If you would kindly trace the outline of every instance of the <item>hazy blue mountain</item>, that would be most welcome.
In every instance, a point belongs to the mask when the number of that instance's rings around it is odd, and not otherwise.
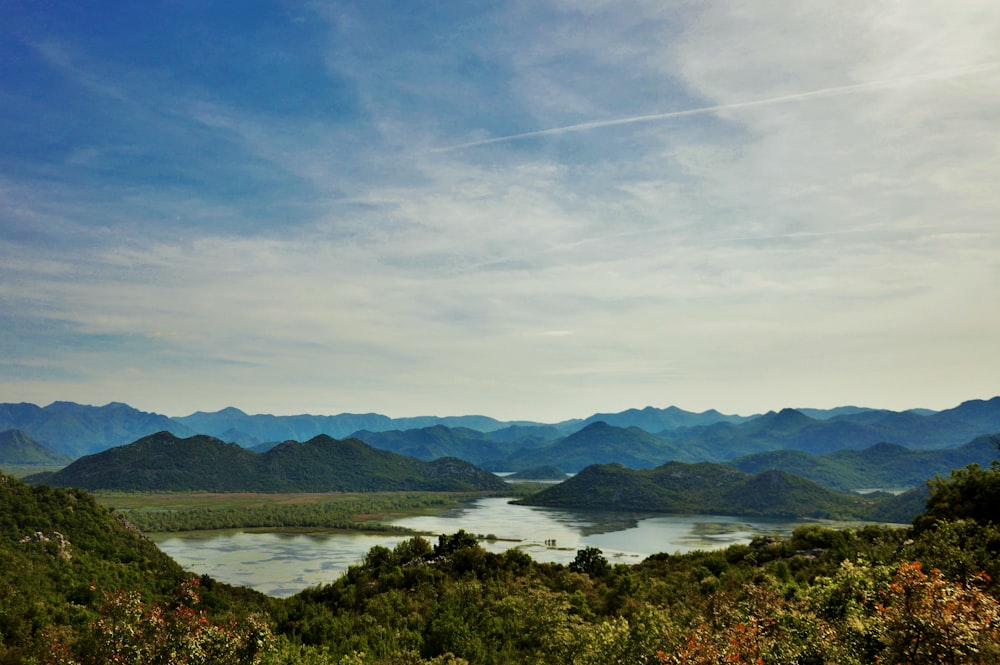
[[[505,471],[552,463],[568,470],[603,461],[647,466],[668,460],[721,462],[756,453],[783,450],[798,450],[820,455],[841,449],[861,449],[886,441],[914,449],[954,448],[980,435],[1000,431],[1000,396],[989,400],[972,400],[945,411],[914,410],[897,412],[850,406],[824,410],[785,409],[752,417],[728,416],[712,410],[697,414],[676,407],[632,409],[612,414],[596,414],[584,420],[569,420],[551,425],[521,421],[506,423],[484,416],[392,418],[376,413],[361,414],[276,416],[267,414],[251,415],[232,407],[212,413],[200,412],[172,419],[115,402],[100,408],[59,401],[43,408],[30,404],[0,404],[0,429],[19,429],[53,451],[78,456],[127,443],[164,429],[182,437],[198,433],[250,447],[269,447],[269,442],[310,439],[321,434],[343,439],[353,433],[416,432],[440,426],[461,434],[440,431],[432,437],[422,434],[383,436],[384,445],[405,449],[422,458],[451,454]],[[622,429],[637,428],[650,435],[633,451],[619,446],[625,457],[616,456],[610,442],[594,442],[594,455],[589,457],[585,445],[570,451],[558,447],[563,440],[600,422]],[[410,436],[427,437],[423,444],[402,441]],[[529,450],[547,448],[558,460]]]
[[[839,450],[819,456],[800,451],[786,450],[761,453],[732,460],[729,465],[750,473],[779,469],[807,478],[827,487],[843,490],[874,488],[900,489],[920,485],[936,474],[946,476],[954,469],[964,467],[974,462],[987,467],[993,459],[1000,458],[1000,434],[980,436],[960,447],[931,450],[912,450],[896,444],[882,442],[861,450]]]
[[[122,403],[112,403],[99,407],[78,404],[70,402],[55,402],[43,408],[32,404],[0,404],[0,430],[18,429],[24,432],[37,442],[56,452],[77,457],[128,443],[146,435],[165,430],[182,436],[194,433],[164,415],[140,411]]]
[[[23,431],[14,429],[0,432],[0,465],[16,466],[63,466],[72,462],[73,458],[64,454],[57,453],[39,444]]]
[[[754,453],[786,449],[799,450],[820,453],[847,447],[862,447],[880,441],[877,431],[851,422],[836,419],[816,420],[795,409],[784,409],[779,412],[770,412],[740,424],[722,423],[707,426],[661,433],[663,437],[677,444],[705,452],[706,461],[724,461]]]
[[[863,426],[879,437],[868,444],[886,441],[901,444],[908,448],[939,448],[959,446],[978,436],[1000,431],[1000,396],[987,400],[975,400],[967,401],[954,408],[924,415],[918,410],[899,412],[883,410],[873,410],[862,413],[839,416],[834,420]]]
[[[751,417],[723,414],[713,409],[699,413],[686,411],[675,406],[664,408],[656,408],[648,406],[642,409],[630,409],[616,413],[600,413],[592,415],[581,423],[581,428],[597,422],[603,422],[613,426],[625,428],[637,427],[651,433],[661,432],[684,427],[691,427],[721,422],[738,423],[748,421]]]
[[[356,432],[375,433],[420,430],[439,425],[454,429],[465,428],[488,434],[496,441],[521,440],[522,447],[558,439],[599,421],[622,427],[638,427],[649,432],[721,422],[743,422],[747,417],[722,414],[715,410],[693,413],[672,406],[664,409],[649,407],[608,414],[595,414],[586,419],[573,419],[554,424],[547,424],[524,421],[505,422],[481,415],[451,416],[444,417],[428,416],[392,418],[376,413],[360,414],[276,416],[266,414],[250,415],[232,406],[216,412],[199,412],[173,419],[194,431],[251,447],[267,441],[279,441],[288,439],[303,440],[319,434],[342,438]]]
[[[580,430],[553,443],[532,449],[522,449],[503,460],[505,471],[517,471],[540,466],[553,466],[571,473],[576,472],[592,464],[617,463],[633,468],[650,468],[671,460],[697,460],[703,452],[689,447],[679,447],[638,427],[618,427],[599,421],[590,424]],[[495,463],[491,462],[489,468],[498,469]]]
[[[556,426],[550,425],[512,425],[486,433],[491,440],[501,443],[515,444],[515,448],[534,448],[556,440],[578,430],[582,421],[567,421]]]
[[[895,443],[911,449],[935,449],[959,446],[978,436],[1000,431],[1000,396],[987,401],[974,400],[949,410],[924,415],[916,411],[897,412],[880,410],[861,410],[818,420],[794,409],[771,412],[740,424],[722,423],[659,433],[661,437],[676,444],[707,452],[705,460],[726,461],[751,454],[784,450],[798,450],[820,455],[838,450],[866,448],[882,442]]]
[[[250,415],[234,407],[229,407],[216,412],[199,412],[173,419],[191,430],[250,447],[256,446],[263,442],[293,440],[303,441],[321,434],[339,438],[346,437],[357,431],[378,432],[427,428],[436,425],[443,425],[453,428],[461,427],[486,432],[504,428],[505,424],[492,418],[477,415],[442,417],[429,416],[398,418],[392,418],[378,413],[325,415],[303,415],[278,416],[267,414]]]
[[[449,457],[427,462],[376,449],[356,439],[338,440],[322,434],[305,442],[286,441],[262,455],[204,434],[181,439],[168,432],[159,432],[126,445],[81,458],[60,471],[28,477],[27,481],[59,487],[79,487],[85,489],[197,491],[286,491],[311,492],[334,491],[445,491],[499,490],[507,487],[503,481],[465,461]]]
[[[366,429],[376,430],[391,429],[391,419],[386,416],[374,413],[362,414],[342,414],[334,416],[308,415],[277,416],[269,414],[250,415],[234,407],[228,407],[216,412],[197,412],[188,416],[173,418],[178,422],[201,434],[224,438],[225,433],[239,433],[247,438],[243,440],[236,438],[225,438],[246,446],[256,445],[262,442],[292,440],[304,441],[320,434],[326,434],[335,438],[344,437],[357,430]]]
[[[801,408],[795,409],[815,420],[826,420],[835,417],[846,415],[852,415],[872,410],[868,408],[853,406],[842,406],[829,409]]]
[[[360,431],[352,433],[351,437],[359,439],[374,447],[427,461],[443,457],[457,457],[476,464],[501,457],[512,452],[513,444],[494,441],[488,435],[476,430],[462,427],[450,428],[439,424],[424,428],[404,430],[395,430],[380,432]]]

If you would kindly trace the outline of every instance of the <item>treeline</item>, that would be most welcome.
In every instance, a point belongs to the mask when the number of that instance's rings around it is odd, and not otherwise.
[[[360,519],[359,516],[373,516],[454,505],[463,495],[419,493],[396,494],[383,493],[350,499],[334,498],[303,503],[269,503],[257,506],[233,505],[226,506],[224,498],[219,500],[220,507],[201,507],[178,510],[147,510],[137,509],[116,511],[140,530],[147,533],[240,528],[309,528],[342,529],[406,533],[405,529],[370,520]]]
[[[151,569],[139,539],[122,541],[124,556],[109,544],[107,569],[94,586],[79,574],[95,572],[93,558],[79,571],[49,543],[21,543],[18,529],[6,529],[0,555],[16,563],[34,556],[36,579],[26,585],[2,567],[5,588],[0,589],[0,663],[208,662],[192,650],[200,635],[212,640],[212,663],[336,665],[517,664],[592,665],[621,664],[796,663],[1000,663],[1000,463],[985,469],[973,466],[932,482],[925,512],[908,529],[872,525],[850,531],[804,526],[785,539],[763,537],[718,551],[655,555],[636,565],[612,565],[597,548],[582,549],[570,565],[538,563],[516,548],[499,555],[486,551],[466,532],[439,537],[436,544],[417,536],[390,548],[376,547],[337,580],[279,601],[201,578],[201,602],[179,599],[164,587],[185,589],[174,567],[163,569],[156,578],[138,574]],[[67,528],[80,512],[64,490],[30,496],[19,490],[21,500],[45,500],[29,511],[56,510]],[[115,592],[113,571],[124,566],[125,596]],[[90,519],[100,520],[100,513],[74,493]],[[16,611],[37,613],[27,620],[12,615]],[[131,532],[115,527],[115,540]],[[84,531],[68,538],[86,540]]]

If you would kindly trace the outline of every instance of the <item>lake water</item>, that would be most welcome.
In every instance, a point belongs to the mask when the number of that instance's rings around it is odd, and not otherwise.
[[[652,515],[583,512],[512,505],[507,498],[485,498],[443,513],[394,520],[390,523],[434,535],[426,537],[434,545],[437,535],[463,530],[475,534],[496,536],[497,540],[481,542],[484,548],[497,553],[516,546],[540,562],[570,563],[578,550],[588,546],[599,547],[612,563],[637,563],[649,555],[662,552],[673,553],[722,548],[735,543],[748,543],[756,535],[772,534],[785,535],[804,522],[714,516]],[[375,545],[391,547],[410,536],[361,534],[348,532],[253,532],[229,530],[221,531],[162,534],[154,537],[159,547],[188,570],[232,584],[248,586],[273,596],[288,596],[304,588],[336,580],[347,567],[356,563]]]

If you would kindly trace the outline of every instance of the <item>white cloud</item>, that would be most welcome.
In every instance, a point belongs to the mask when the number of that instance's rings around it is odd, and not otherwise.
[[[148,122],[176,137],[195,127],[216,139],[269,186],[251,202],[197,186],[112,188],[71,205],[82,188],[7,183],[1,200],[9,219],[86,239],[73,254],[37,243],[26,257],[8,243],[1,294],[8,302],[71,323],[87,333],[136,337],[150,346],[123,348],[100,359],[65,350],[107,388],[146,394],[146,408],[178,411],[235,404],[251,410],[378,410],[396,415],[477,411],[505,417],[556,418],[649,404],[742,411],[854,401],[889,406],[943,406],[992,390],[989,332],[1000,324],[989,307],[999,291],[996,175],[1000,150],[1000,49],[994,42],[1000,12],[988,4],[872,3],[805,4],[720,2],[677,5],[592,2],[506,5],[498,29],[420,53],[419,64],[386,72],[432,39],[392,51],[374,28],[332,33],[327,65],[357,85],[365,116],[356,125],[317,120],[291,125],[190,88],[156,90],[149,104],[170,110]],[[496,85],[456,73],[452,58],[472,55],[495,69]],[[142,98],[141,76],[99,80],[128,99]],[[172,399],[179,407],[157,406],[157,389],[186,384]],[[210,166],[198,165],[191,180],[220,177]],[[542,132],[519,141],[489,139],[520,132]],[[363,59],[363,35],[374,41],[375,58]],[[468,150],[432,151],[484,138]],[[85,145],[76,158],[101,158]]]

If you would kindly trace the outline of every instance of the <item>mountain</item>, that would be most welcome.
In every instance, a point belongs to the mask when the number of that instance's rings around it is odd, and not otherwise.
[[[17,429],[23,431],[37,442],[53,451],[74,457],[78,457],[128,443],[141,437],[163,430],[168,430],[182,436],[194,433],[163,415],[140,411],[122,403],[110,403],[101,407],[82,405],[70,402],[55,402],[43,408],[32,404],[0,404],[0,430]]]
[[[959,446],[978,436],[1000,431],[1000,396],[987,400],[972,400],[964,402],[954,408],[927,414],[919,410],[899,412],[878,410],[836,417],[835,421],[848,422],[863,426],[877,436],[877,440],[870,440],[868,445],[882,441],[897,443],[912,449],[933,449]]]
[[[304,441],[321,434],[339,438],[346,437],[356,432],[380,432],[424,428],[439,425],[455,428],[466,428],[486,432],[503,428],[505,424],[492,418],[476,415],[444,417],[426,416],[402,418],[393,418],[375,413],[360,414],[318,415],[307,414],[286,416],[278,416],[267,414],[250,415],[234,407],[229,407],[216,412],[197,412],[190,415],[172,419],[190,430],[239,443],[247,447],[253,447],[263,442],[293,440]]]
[[[845,415],[852,415],[872,410],[864,407],[850,406],[842,406],[829,409],[803,408],[797,408],[798,411],[816,420],[826,420],[835,417]]]
[[[749,473],[758,473],[766,470],[779,469],[807,478],[827,487],[846,491],[868,488],[904,488],[920,485],[936,474],[947,475],[951,470],[964,467],[974,462],[987,467],[991,461],[1000,457],[1000,434],[980,436],[960,447],[931,450],[912,450],[896,444],[882,442],[861,450],[841,450],[821,455],[813,455],[805,452],[788,450],[760,453],[732,460],[729,465]]]
[[[797,450],[819,455],[839,450],[866,448],[882,442],[896,443],[910,449],[935,449],[957,447],[978,436],[1000,431],[1000,396],[987,401],[974,400],[945,411],[927,413],[915,410],[902,412],[848,409],[843,413],[823,419],[813,418],[799,410],[789,409],[768,413],[742,423],[725,423],[661,432],[660,436],[677,445],[707,451],[706,460],[722,462],[757,453],[785,450]]]
[[[428,427],[406,430],[393,430],[380,432],[362,431],[354,432],[350,437],[359,439],[376,448],[428,461],[442,457],[457,457],[476,464],[504,456],[513,450],[513,445],[509,443],[498,443],[482,432],[464,427],[450,428],[439,424]]]
[[[718,423],[707,426],[660,433],[663,437],[680,445],[706,451],[706,459],[710,461],[723,461],[758,452],[788,449],[822,452],[856,444],[857,441],[865,441],[864,445],[870,445],[868,439],[876,436],[864,427],[848,421],[832,420],[816,420],[795,409],[784,409],[779,412],[772,411],[740,424]]]
[[[720,422],[738,423],[748,421],[750,417],[723,414],[713,409],[699,413],[689,412],[674,406],[661,409],[648,406],[643,409],[630,409],[616,413],[599,413],[591,416],[582,422],[583,427],[599,422],[622,428],[637,427],[649,432],[660,432],[685,427],[708,425]]]
[[[501,490],[507,485],[495,476],[461,460],[446,458],[427,462],[375,449],[356,439],[338,440],[323,434],[303,443],[288,440],[261,455],[209,436],[199,435],[182,439],[164,431],[142,438],[130,444],[81,458],[58,472],[28,477],[27,481],[63,487],[116,490],[315,492],[332,491],[445,491]]]
[[[552,466],[541,466],[517,472],[505,477],[505,480],[555,481],[564,481],[568,475],[556,467]]]
[[[516,471],[541,466],[552,466],[573,473],[593,464],[618,463],[633,468],[650,468],[672,459],[693,460],[700,454],[697,450],[680,448],[638,427],[616,427],[599,420],[582,429],[551,444],[532,449],[524,449],[507,457],[504,461],[508,470]]]
[[[615,464],[590,466],[572,478],[523,500],[524,504],[564,508],[623,511],[716,514],[747,516],[830,518],[863,518],[872,512],[871,502],[860,497],[835,492],[803,478],[779,471],[767,471],[760,474],[748,474],[724,465],[709,463],[690,464],[671,462],[654,469],[634,470]]]
[[[169,431],[180,437],[200,433],[261,451],[281,440],[305,441],[322,434],[342,439],[356,433],[373,445],[428,459],[442,455],[459,457],[495,470],[514,470],[550,464],[574,471],[593,463],[617,462],[645,469],[668,460],[724,462],[752,454],[782,450],[796,450],[821,455],[839,450],[865,448],[886,441],[912,449],[955,448],[980,435],[1000,432],[1000,396],[987,400],[971,400],[939,413],[920,409],[898,412],[848,406],[831,409],[785,409],[751,417],[730,416],[711,410],[696,414],[675,407],[632,409],[548,425],[523,421],[504,422],[484,416],[390,418],[379,413],[299,416],[249,415],[233,406],[213,413],[199,411],[188,416],[172,419],[115,402],[99,408],[59,401],[43,408],[30,404],[0,404],[0,430],[19,429],[55,452],[79,456],[122,445],[158,431]],[[653,438],[638,439],[633,450],[624,435],[618,445],[592,441],[592,450],[569,438],[581,432],[592,438],[590,427],[601,423],[622,430],[638,430]]]
[[[70,456],[54,452],[36,442],[23,431],[14,429],[0,432],[0,465],[17,466],[65,466],[73,460]]]

